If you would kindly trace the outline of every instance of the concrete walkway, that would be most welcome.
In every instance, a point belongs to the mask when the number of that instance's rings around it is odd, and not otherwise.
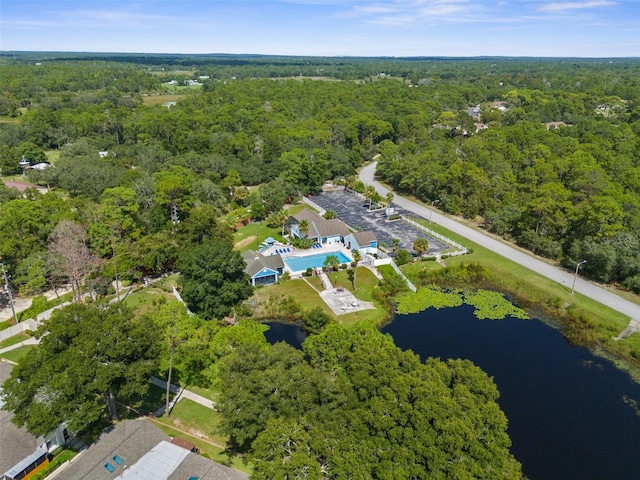
[[[186,398],[215,411],[215,402],[195,393],[172,384],[170,387],[170,392],[176,394],[168,406],[171,410],[176,403],[184,398]],[[156,377],[151,377],[152,384],[166,390],[167,382]],[[155,412],[155,416],[158,417],[164,414],[166,405],[163,406]]]
[[[0,354],[6,353],[28,345],[36,345],[40,342],[39,341],[38,339],[32,337],[23,341],[7,347],[0,349]]]
[[[324,286],[324,290],[320,292],[320,296],[336,315],[342,315],[368,309],[375,309],[373,303],[359,300],[348,290],[344,288],[334,288],[327,274],[322,272],[318,274]]]
[[[490,250],[558,283],[560,288],[568,292],[572,289],[574,278],[573,272],[568,272],[552,265],[526,252],[511,246],[484,233],[469,227],[447,216],[408,199],[394,192],[394,202],[404,209],[424,218],[429,218],[434,222]],[[626,331],[628,335],[634,331],[640,331],[640,306],[578,276],[575,280],[575,291],[629,317],[630,317],[629,327]],[[359,174],[360,180],[367,185],[371,185],[384,197],[390,190],[385,187],[374,179],[377,162],[372,162],[363,168]]]

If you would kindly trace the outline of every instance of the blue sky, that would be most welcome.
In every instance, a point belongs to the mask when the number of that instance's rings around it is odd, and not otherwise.
[[[211,0],[0,0],[0,51],[17,50],[166,53],[239,53],[329,56],[476,56],[480,55],[517,56],[640,57],[640,0],[293,0],[233,1]]]

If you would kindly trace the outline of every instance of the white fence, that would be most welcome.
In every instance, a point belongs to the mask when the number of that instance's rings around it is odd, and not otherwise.
[[[0,331],[0,342],[20,333],[22,333],[28,330],[35,332],[45,319],[50,318],[53,311],[64,307],[70,304],[70,302],[63,302],[63,303],[37,315],[35,319],[28,319],[8,328]]]
[[[447,255],[452,256],[460,255],[468,253],[468,249],[467,248],[448,238],[409,218],[402,214],[402,220],[414,227],[422,231],[435,238],[440,240],[456,249],[456,252],[447,253]]]
[[[0,331],[0,342],[5,340],[21,333],[27,330],[34,330],[38,327],[34,325],[35,321],[31,319],[24,322],[20,322],[19,324],[15,325]]]
[[[410,290],[416,292],[417,288],[415,286],[404,274],[395,263],[392,258],[385,254],[382,256],[385,258],[378,258],[373,260],[373,266],[376,267],[383,265],[390,265],[405,281]],[[384,252],[379,251],[379,255]]]
[[[324,215],[326,212],[326,210],[315,203],[305,196],[302,196],[302,201],[318,211],[319,215]]]

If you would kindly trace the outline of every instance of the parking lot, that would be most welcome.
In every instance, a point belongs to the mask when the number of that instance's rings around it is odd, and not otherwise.
[[[379,243],[386,245],[390,251],[394,237],[400,240],[399,248],[415,253],[413,249],[413,243],[418,238],[427,238],[429,245],[428,255],[433,255],[451,248],[446,244],[415,228],[401,220],[387,221],[383,210],[368,212],[369,202],[355,194],[342,190],[332,190],[323,192],[310,198],[315,203],[326,210],[334,210],[339,218],[353,229],[373,230]],[[397,213],[405,213],[401,209],[397,209],[392,202],[391,206],[395,208]]]

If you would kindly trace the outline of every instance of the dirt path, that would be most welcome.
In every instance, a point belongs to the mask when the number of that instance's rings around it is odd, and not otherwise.
[[[178,425],[176,425],[175,420],[171,425],[161,422],[152,416],[146,418],[154,423],[168,427],[181,433],[188,436],[196,438],[215,447],[219,448],[223,450],[227,450],[227,446],[210,440],[208,436],[202,432],[198,430],[196,435],[192,430],[185,430]]]
[[[254,244],[257,240],[257,235],[252,235],[236,243],[234,246],[235,249],[241,249],[249,245]]]

